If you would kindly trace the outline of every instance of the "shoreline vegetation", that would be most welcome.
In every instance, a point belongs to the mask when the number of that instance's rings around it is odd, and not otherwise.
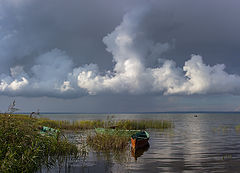
[[[108,118],[105,122],[105,120],[78,120],[74,121],[60,120],[52,120],[45,118],[40,118],[37,123],[40,125],[48,126],[53,128],[57,128],[57,129],[74,131],[83,130],[88,130],[98,128],[104,128],[115,127],[116,131],[117,129],[126,130],[136,130],[155,129],[159,129],[159,130],[163,129],[172,128],[174,124],[170,121],[164,120],[112,120]]]
[[[155,129],[162,130],[174,127],[172,121],[160,120],[113,120],[109,117],[106,121],[102,120],[90,120],[68,121],[51,120],[44,118],[37,118],[26,115],[12,114],[5,113],[0,115],[0,172],[35,172],[43,166],[50,168],[61,161],[65,157],[77,158],[87,154],[84,149],[80,149],[77,145],[69,141],[64,135],[65,132],[69,132],[74,133],[80,131],[88,131],[86,141],[87,146],[96,151],[117,151],[124,150],[129,144],[130,135],[120,135],[122,130],[136,130]],[[58,135],[44,135],[40,133],[39,128],[45,126],[59,130]],[[97,133],[92,129],[99,128],[109,128],[113,126],[116,133],[106,134],[101,134]]]
[[[20,115],[0,114],[0,172],[35,172],[43,165],[47,167],[51,167],[64,156],[71,156],[78,157],[78,151],[77,147],[66,139],[62,138],[60,134],[56,136],[41,135],[38,129],[38,119],[30,117],[26,115]]]

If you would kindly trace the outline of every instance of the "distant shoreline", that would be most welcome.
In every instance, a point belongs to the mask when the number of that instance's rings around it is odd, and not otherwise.
[[[94,112],[40,112],[40,114],[184,114],[196,114],[194,113],[203,114],[225,114],[223,113],[239,114],[240,112],[240,111],[175,111],[171,111],[167,112],[98,112],[100,113]],[[32,112],[18,112],[15,114],[29,114]]]

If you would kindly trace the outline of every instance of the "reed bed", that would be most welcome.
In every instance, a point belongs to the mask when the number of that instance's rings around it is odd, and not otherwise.
[[[98,151],[112,151],[117,152],[122,151],[128,147],[129,145],[129,141],[132,134],[136,133],[137,130],[154,129],[163,129],[172,128],[173,126],[172,122],[164,120],[122,120],[114,121],[110,120],[112,121],[107,121],[110,123],[106,123],[108,128],[110,125],[116,129],[109,129],[105,128],[102,132],[100,131],[87,136],[87,144],[95,150]]]
[[[104,121],[106,120],[86,120],[72,121],[72,122],[64,120],[51,120],[41,118],[37,120],[37,124],[47,126],[54,128],[57,128],[63,130],[85,130],[97,128],[103,128],[116,127],[117,129],[132,130],[156,129],[165,129],[172,128],[174,124],[170,121],[164,120],[117,120],[115,121],[111,120]]]
[[[120,151],[126,149],[126,148],[129,144],[129,137],[127,136],[118,135],[114,134],[101,134],[97,133],[93,135],[89,135],[87,138],[87,144],[95,150],[98,151]]]
[[[63,130],[74,130],[72,131],[81,130],[85,130],[92,129],[100,127],[104,127],[104,121],[98,120],[90,120],[72,121],[72,122],[64,120],[52,120],[44,118],[39,118],[37,122],[38,125],[47,126],[54,128],[57,128]]]
[[[16,115],[0,114],[0,172],[33,172],[37,171],[40,167],[44,165],[48,167],[52,166],[63,156],[72,156],[77,157],[78,153],[77,147],[73,144],[67,141],[66,139],[54,136],[42,135],[39,132],[37,128],[37,120],[23,115]]]
[[[154,129],[166,129],[171,128],[173,127],[173,123],[171,121],[163,120],[120,120],[115,122],[116,127],[120,129],[131,130],[137,130]]]
[[[239,132],[240,132],[240,125],[237,125],[235,128],[236,131]]]

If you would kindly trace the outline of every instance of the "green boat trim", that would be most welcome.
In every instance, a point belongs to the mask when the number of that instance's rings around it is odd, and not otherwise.
[[[132,135],[131,137],[134,139],[149,139],[150,136],[149,136],[148,132],[144,131],[139,131],[141,132],[138,132]]]
[[[59,130],[45,126],[41,126],[43,127],[40,127],[40,134],[44,135],[57,136],[60,132],[60,130]]]

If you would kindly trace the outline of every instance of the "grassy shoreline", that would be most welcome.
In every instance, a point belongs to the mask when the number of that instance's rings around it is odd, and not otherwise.
[[[30,118],[25,115],[18,115],[0,114],[0,172],[34,172],[38,170],[42,166],[50,167],[54,165],[62,156],[78,156],[78,151],[77,147],[66,139],[59,137],[47,135],[43,135],[39,133],[38,126],[38,119]]]

